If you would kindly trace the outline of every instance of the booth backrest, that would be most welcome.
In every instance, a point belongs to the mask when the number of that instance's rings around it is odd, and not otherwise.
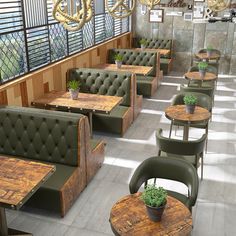
[[[147,48],[154,48],[167,49],[172,50],[172,39],[145,39],[147,43],[145,46]],[[141,46],[140,42],[141,38],[133,38],[133,47],[138,48],[136,47],[140,48]],[[168,54],[168,57],[171,57],[171,52],[169,56]]]
[[[86,93],[98,94],[103,95],[116,96],[123,97],[123,101],[122,101],[121,105],[128,106],[132,106],[131,95],[131,84],[132,74],[124,72],[116,72],[99,69],[81,68],[71,69],[67,71],[67,82],[71,80],[78,80],[81,82],[80,91]]]
[[[114,56],[117,54],[119,54],[123,56],[123,60],[122,63],[127,65],[131,65],[148,66],[153,67],[153,68],[149,74],[147,75],[155,77],[156,76],[157,58],[157,53],[147,52],[143,51],[145,52],[136,51],[131,49],[110,49],[108,52],[108,63],[110,63],[114,64],[115,62]]]
[[[80,121],[84,116],[79,114],[75,114],[65,115],[61,112],[53,111],[48,111],[40,109],[4,106],[0,108],[0,154],[2,154],[31,159],[74,166],[78,166],[79,162],[78,153],[80,152],[78,144],[79,140],[78,135],[78,125]]]

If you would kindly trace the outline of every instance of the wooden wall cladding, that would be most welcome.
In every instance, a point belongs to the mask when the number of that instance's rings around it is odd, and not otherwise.
[[[29,106],[31,103],[31,101],[40,97],[44,94],[52,90],[66,90],[66,71],[71,68],[82,67],[91,67],[102,63],[106,63],[106,54],[108,49],[115,48],[131,48],[131,34],[130,32],[114,38],[110,40],[94,47],[48,66],[26,75],[20,78],[6,84],[0,86],[0,105],[25,106]]]

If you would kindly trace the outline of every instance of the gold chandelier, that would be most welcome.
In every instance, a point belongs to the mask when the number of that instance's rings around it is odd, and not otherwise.
[[[230,4],[230,0],[208,0],[207,2],[208,6],[213,12],[217,12],[225,10],[229,5]]]
[[[81,29],[84,25],[86,23],[90,21],[92,17],[92,11],[91,0],[81,0],[81,6],[79,0],[53,0],[54,5],[53,8],[52,14],[55,19],[61,23],[64,27],[66,29],[69,31],[75,31]]]
[[[117,18],[124,18],[130,16],[134,10],[136,6],[136,0],[131,0],[131,8],[129,8],[128,3],[128,1],[124,0],[116,0],[115,4],[111,7],[109,5],[108,0],[105,0],[105,2],[107,10],[112,17]],[[127,3],[127,4],[125,3],[126,1]]]
[[[149,9],[150,11],[154,6],[158,5],[161,0],[139,0],[141,4],[147,6]]]

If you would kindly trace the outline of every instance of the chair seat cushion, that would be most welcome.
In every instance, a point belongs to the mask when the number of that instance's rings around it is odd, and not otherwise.
[[[194,124],[190,124],[190,127],[197,128],[206,129],[208,124],[208,121],[204,121],[206,122],[199,122]],[[181,122],[174,121],[173,124],[173,125],[178,126],[183,126],[185,125]]]
[[[95,113],[93,116],[93,128],[96,130],[101,131],[110,132],[118,134],[121,134],[122,130],[122,126],[123,120],[127,111],[131,108],[130,107],[122,106],[116,106],[118,107],[114,108],[110,114],[103,114]]]
[[[137,93],[140,95],[142,95],[146,97],[150,97],[152,95],[152,91],[153,81],[157,78],[150,76],[138,75],[136,76],[137,84]]]
[[[171,60],[172,59],[166,58],[160,58],[160,63],[163,64],[169,64]]]

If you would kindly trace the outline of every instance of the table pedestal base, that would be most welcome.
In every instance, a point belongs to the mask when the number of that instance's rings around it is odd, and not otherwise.
[[[8,228],[7,226],[7,222],[6,217],[5,208],[0,207],[0,235],[3,236],[32,236],[32,234],[17,230]]]

